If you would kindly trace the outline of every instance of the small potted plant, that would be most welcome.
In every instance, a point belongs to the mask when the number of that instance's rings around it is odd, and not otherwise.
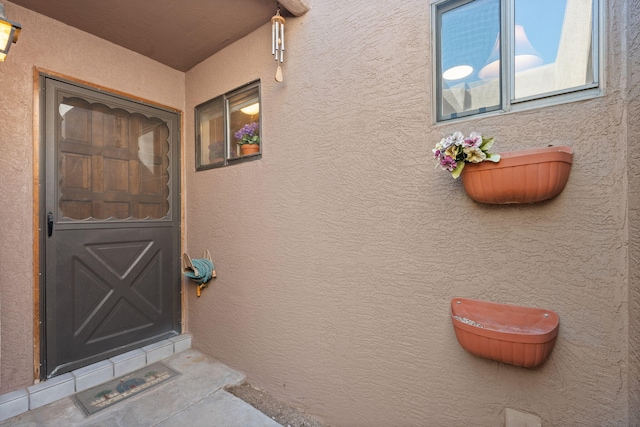
[[[252,122],[247,124],[246,124],[234,134],[235,138],[238,140],[237,144],[241,146],[241,154],[244,155],[258,153],[260,150],[259,143],[260,145],[260,138],[259,134],[260,126],[259,122]]]

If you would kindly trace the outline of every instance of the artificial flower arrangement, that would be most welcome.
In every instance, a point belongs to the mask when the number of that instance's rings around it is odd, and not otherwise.
[[[238,139],[237,144],[241,145],[246,144],[260,144],[259,129],[259,122],[253,122],[244,125],[243,127],[234,134],[235,138]]]
[[[452,177],[456,179],[459,177],[466,163],[478,163],[485,161],[500,162],[500,155],[495,153],[488,153],[494,142],[494,138],[483,137],[479,132],[473,132],[466,138],[461,132],[457,131],[441,139],[432,150],[436,159],[441,167],[451,173]]]

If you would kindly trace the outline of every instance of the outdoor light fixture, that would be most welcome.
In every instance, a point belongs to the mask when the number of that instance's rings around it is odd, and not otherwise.
[[[0,62],[4,62],[12,43],[16,43],[20,34],[21,26],[20,24],[7,20],[5,15],[4,6],[1,2],[0,5]]]
[[[280,9],[278,6],[276,14],[271,18],[272,26],[272,54],[278,63],[279,61],[275,76],[275,80],[279,82],[283,81],[282,69],[279,63],[283,63],[284,45],[284,29],[285,19],[280,14]]]
[[[532,46],[527,37],[524,28],[520,25],[515,25],[515,58],[514,71],[517,72],[526,70],[541,65],[543,60],[538,51]],[[500,73],[500,43],[498,37],[486,65],[480,70],[478,76],[484,80],[497,78]]]

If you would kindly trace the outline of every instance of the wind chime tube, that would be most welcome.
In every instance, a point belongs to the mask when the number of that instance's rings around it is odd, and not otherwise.
[[[276,42],[275,51],[275,60],[278,61],[279,45],[279,23],[277,20],[275,23],[275,44]]]
[[[272,21],[272,55],[275,55],[276,37],[275,39],[275,25],[276,25],[275,21]]]
[[[283,62],[284,50],[284,22],[281,22],[280,25],[280,35],[281,33],[280,42],[280,47],[281,51],[280,58],[280,62]]]

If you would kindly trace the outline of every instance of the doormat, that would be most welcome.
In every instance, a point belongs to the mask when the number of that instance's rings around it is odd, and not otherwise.
[[[158,362],[139,370],[95,387],[73,395],[78,405],[87,415],[91,415],[101,410],[112,406],[118,403],[168,381],[181,374],[163,364]]]

